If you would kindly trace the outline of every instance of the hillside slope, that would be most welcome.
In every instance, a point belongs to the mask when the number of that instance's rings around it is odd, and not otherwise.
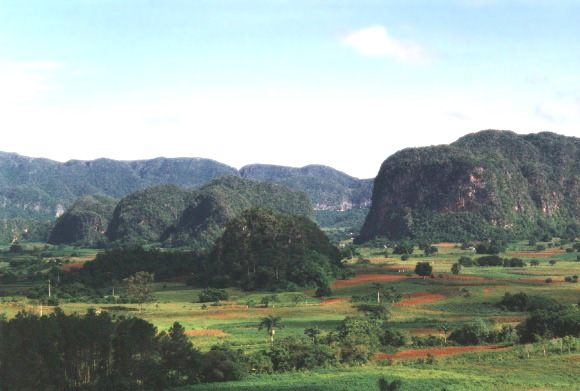
[[[294,189],[302,190],[310,196],[316,210],[346,210],[352,208],[369,207],[372,190],[372,179],[358,179],[330,167],[319,165],[310,165],[299,168],[260,164],[243,166],[240,170],[240,175],[245,178],[272,182],[284,185]]]
[[[385,160],[375,181],[371,208],[358,239],[360,243],[379,236],[395,239],[410,238],[433,240],[474,240],[492,237],[529,237],[534,234],[571,235],[576,230],[580,215],[580,139],[547,132],[527,135],[518,135],[512,132],[489,130],[464,136],[452,144],[421,148],[411,148],[400,151]]]

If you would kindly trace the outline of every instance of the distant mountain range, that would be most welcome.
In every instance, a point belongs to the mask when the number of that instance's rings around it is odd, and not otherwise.
[[[162,184],[171,184],[186,188],[197,188],[216,178],[229,175],[278,183],[304,191],[309,195],[316,209],[344,210],[353,207],[369,206],[372,187],[372,179],[360,180],[326,166],[309,166],[300,168],[266,165],[255,165],[247,166],[239,170],[213,160],[198,158],[158,158],[149,160],[129,161],[120,161],[108,159],[100,159],[89,161],[73,160],[63,163],[41,158],[31,158],[12,153],[0,152],[0,219],[15,218],[28,218],[50,220],[59,216],[79,198],[88,195],[104,195],[118,199],[135,191]]]

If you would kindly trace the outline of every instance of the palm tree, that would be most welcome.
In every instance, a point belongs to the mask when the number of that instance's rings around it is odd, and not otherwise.
[[[271,342],[273,345],[273,340],[275,331],[274,328],[281,328],[285,327],[280,323],[281,318],[279,317],[275,317],[275,316],[271,314],[267,317],[262,318],[259,324],[258,325],[258,330],[266,329],[271,338]]]
[[[307,328],[304,330],[304,334],[311,338],[312,341],[315,345],[317,342],[317,337],[320,333],[321,335],[321,330],[317,327],[319,326],[315,326]]]

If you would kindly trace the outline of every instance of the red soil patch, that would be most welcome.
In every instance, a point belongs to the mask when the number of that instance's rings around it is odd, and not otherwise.
[[[446,299],[448,297],[440,294],[435,294],[428,292],[420,292],[403,296],[403,301],[396,303],[395,306],[408,306],[434,301]]]
[[[203,337],[210,336],[214,336],[223,337],[228,336],[230,335],[221,330],[216,330],[208,329],[206,330],[189,330],[185,332],[186,337],[187,336],[205,336]]]
[[[548,257],[558,255],[563,253],[565,251],[551,251],[549,252],[513,252],[509,254],[509,256],[520,257]]]
[[[354,279],[346,280],[336,280],[331,287],[333,289],[348,286],[355,285],[372,282],[392,281],[413,278],[420,278],[417,276],[413,276],[409,277],[405,275],[378,274],[377,274],[357,274]]]
[[[321,302],[321,304],[330,304],[342,301],[346,299],[347,298],[335,298],[333,299],[329,299]]]
[[[491,289],[483,289],[483,291],[484,295],[488,295],[492,292]]]
[[[489,318],[496,323],[511,323],[522,322],[526,320],[528,318],[525,316],[493,316]]]
[[[84,263],[73,263],[69,264],[61,266],[61,271],[64,271],[69,272],[75,269],[81,269],[84,265]]]
[[[391,359],[389,360],[399,359],[404,360],[422,358],[426,357],[428,352],[436,356],[434,357],[441,357],[464,353],[483,351],[506,350],[511,348],[510,346],[502,345],[489,345],[487,346],[460,346],[414,350],[407,350],[390,354],[378,353],[374,355],[373,360],[382,360]]]

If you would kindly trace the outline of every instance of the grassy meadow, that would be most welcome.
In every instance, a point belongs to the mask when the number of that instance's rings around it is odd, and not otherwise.
[[[140,315],[136,304],[119,305],[74,303],[60,303],[65,312],[85,312],[88,307],[111,311],[120,315],[141,316],[161,330],[167,330],[176,320],[184,326],[191,341],[199,350],[209,350],[212,345],[226,343],[249,352],[269,347],[269,337],[264,330],[258,331],[257,326],[260,319],[272,314],[281,318],[284,327],[276,330],[275,338],[304,335],[304,328],[316,326],[324,333],[332,332],[346,316],[360,314],[349,300],[354,295],[367,295],[376,292],[371,283],[380,280],[385,287],[393,286],[404,295],[403,301],[393,306],[390,321],[391,325],[411,335],[442,335],[437,328],[438,322],[445,321],[456,327],[469,320],[480,318],[492,328],[498,329],[507,324],[514,326],[525,319],[526,313],[501,310],[497,304],[506,292],[546,296],[564,304],[577,304],[580,299],[580,284],[563,281],[565,277],[580,274],[580,264],[577,260],[578,253],[554,247],[540,252],[522,242],[511,245],[502,257],[520,257],[528,263],[527,267],[464,267],[458,276],[449,271],[460,256],[478,257],[473,250],[461,250],[458,245],[445,243],[437,244],[438,253],[426,256],[416,251],[404,262],[399,255],[386,255],[383,249],[361,248],[360,257],[369,261],[360,262],[358,257],[348,261],[350,267],[357,271],[357,277],[352,281],[336,281],[330,298],[315,298],[313,292],[290,292],[278,293],[279,302],[267,308],[259,304],[254,307],[246,305],[250,301],[259,302],[268,292],[247,292],[237,289],[227,289],[231,299],[218,305],[197,303],[200,289],[176,282],[156,282],[155,302],[143,305],[144,310]],[[580,357],[578,353],[562,353],[552,346],[545,358],[536,345],[528,359],[519,344],[512,348],[495,352],[467,353],[437,358],[434,364],[422,364],[414,360],[377,361],[361,367],[330,368],[316,371],[269,375],[255,375],[238,382],[190,386],[179,390],[286,390],[303,391],[326,390],[376,390],[378,377],[403,379],[405,390],[579,390]],[[40,306],[18,294],[28,286],[21,283],[1,284],[0,289],[3,293],[0,312],[11,318],[20,310],[40,312]],[[74,249],[69,251],[64,269],[71,263],[80,263],[95,256],[95,251]],[[413,272],[416,262],[428,262],[433,266],[434,278],[417,277]],[[54,249],[50,256],[63,256],[62,250]],[[533,258],[539,261],[539,266],[528,266]],[[7,267],[7,262],[0,258],[0,267]],[[52,311],[51,307],[43,307],[42,312]],[[551,277],[552,283],[544,282]]]

